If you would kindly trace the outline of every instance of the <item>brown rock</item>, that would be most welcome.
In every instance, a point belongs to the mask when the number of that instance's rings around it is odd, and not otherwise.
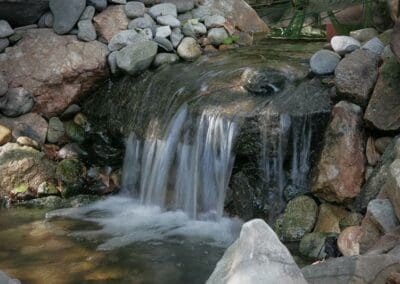
[[[375,145],[373,137],[369,137],[367,141],[366,148],[366,155],[369,165],[374,166],[376,165],[379,160],[380,156],[375,147]]]
[[[360,244],[359,244],[362,232],[361,227],[362,226],[350,226],[352,227],[348,227],[339,235],[337,243],[340,251],[344,256],[350,256],[359,255],[360,253]]]
[[[375,140],[375,147],[377,151],[381,154],[383,154],[388,145],[392,142],[393,137],[382,137]]]
[[[400,98],[399,94],[400,86],[400,66],[394,58],[387,58],[379,70],[379,77],[370,101],[366,110],[364,117],[367,123],[376,128],[383,131],[396,131],[400,130]]]
[[[4,126],[0,124],[0,146],[1,146],[9,142],[12,138],[12,134],[10,129],[5,126]]]
[[[269,30],[266,24],[258,15],[245,1],[241,0],[205,0],[204,5],[207,6],[213,10],[218,10],[229,21],[241,31],[248,32],[268,32]]]
[[[340,97],[344,99],[352,102],[361,106],[366,106],[374,87],[378,74],[378,56],[375,55],[365,50],[359,49],[349,54],[341,61],[340,61],[335,70],[335,79],[337,91]]]
[[[69,104],[78,98],[80,94],[87,90],[93,85],[95,81],[107,75],[107,62],[106,57],[108,53],[108,48],[102,43],[95,41],[85,43],[77,40],[76,36],[71,35],[63,36],[59,36],[49,29],[33,29],[27,31],[22,39],[18,44],[6,50],[6,59],[0,62],[0,70],[4,70],[8,79],[10,87],[23,87],[34,95],[36,101],[35,110],[49,116],[60,113],[67,108]]]
[[[400,228],[398,228],[393,231],[388,233],[383,236],[376,242],[374,244],[368,251],[366,254],[380,254],[387,253],[400,244]]]
[[[332,233],[330,232],[340,233],[341,231],[339,223],[344,218],[350,213],[343,208],[329,204],[321,204],[319,207],[319,213],[316,225],[313,232],[321,232]]]
[[[392,272],[387,279],[386,283],[389,284],[400,284],[400,273],[394,272]]]
[[[125,13],[124,9],[124,5],[113,5],[106,8],[106,9],[93,18],[94,22],[98,35],[108,43],[112,37],[121,31],[128,29],[129,20]]]
[[[365,253],[373,247],[383,234],[381,232],[378,227],[372,220],[369,213],[367,213],[362,222],[361,227],[361,232],[362,230],[360,241],[360,253],[363,254]]]
[[[400,62],[400,18],[398,18],[393,29],[390,45],[391,47],[391,49],[395,55],[398,62],[399,64]]]
[[[351,103],[342,101],[335,105],[332,111],[332,118],[325,133],[324,144],[320,158],[314,170],[314,176],[312,184],[312,192],[317,196],[330,202],[342,202],[357,196],[360,191],[364,179],[365,163],[365,147],[364,136],[362,128],[363,123],[362,118],[362,111],[360,107]]]

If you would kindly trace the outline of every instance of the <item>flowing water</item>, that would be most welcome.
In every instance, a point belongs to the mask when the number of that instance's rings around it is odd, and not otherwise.
[[[245,194],[243,203],[238,197],[244,192],[232,183],[231,177],[241,171],[259,193],[256,206],[271,220],[280,212],[285,204],[284,191],[289,186],[307,188],[316,125],[311,123],[313,116],[326,111],[326,106],[313,96],[318,92],[309,86],[296,97],[296,92],[299,81],[304,81],[308,70],[304,60],[320,45],[313,44],[301,51],[289,44],[265,43],[251,47],[204,57],[192,64],[181,63],[162,68],[153,73],[143,75],[139,80],[124,78],[103,88],[105,96],[95,93],[96,109],[89,117],[97,122],[100,128],[117,129],[126,135],[121,192],[118,196],[110,197],[79,208],[67,208],[56,210],[12,209],[0,211],[0,269],[27,283],[165,283],[204,283],[227,247],[237,238],[242,221],[238,218],[229,217],[224,211],[230,199],[239,204],[232,214],[245,218],[238,207],[253,199]],[[285,60],[277,56],[286,47]]]

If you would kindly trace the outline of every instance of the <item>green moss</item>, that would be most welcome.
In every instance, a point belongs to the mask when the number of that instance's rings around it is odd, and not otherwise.
[[[83,128],[72,121],[65,123],[65,130],[68,137],[75,142],[80,143],[82,143],[85,139],[85,131]]]
[[[233,35],[233,36],[226,38],[223,40],[223,44],[227,45],[231,45],[237,42],[240,38],[238,35]]]
[[[84,168],[83,164],[78,160],[76,159],[68,159],[61,161],[58,165],[56,171],[57,178],[66,183],[74,183],[82,176]]]
[[[28,184],[22,184],[18,186],[12,190],[13,195],[14,194],[25,193],[29,190],[29,188]]]

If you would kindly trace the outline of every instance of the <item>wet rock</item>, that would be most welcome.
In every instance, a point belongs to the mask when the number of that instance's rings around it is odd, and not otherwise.
[[[0,172],[2,173],[0,176],[0,196],[8,196],[13,189],[22,184],[26,184],[29,188],[36,189],[43,182],[50,180],[54,177],[54,164],[50,161],[44,158],[44,154],[30,147],[25,146],[21,146],[15,143],[8,143],[0,147]]]
[[[227,18],[232,19],[232,24],[238,28],[236,29],[246,32],[268,32],[269,30],[265,23],[258,15],[245,1],[241,0],[208,0],[203,5],[196,9],[192,10],[194,18],[203,18],[208,15],[219,14]]]
[[[207,33],[207,29],[204,24],[201,23],[196,20],[190,20],[184,24],[182,28],[182,32],[185,36],[190,37],[196,38]]]
[[[20,0],[16,1],[15,0],[11,1],[0,1],[0,18],[9,22],[12,26],[17,27],[29,25],[36,23],[39,18],[48,10],[49,6],[49,0]]]
[[[288,203],[284,213],[276,220],[275,225],[275,230],[278,235],[282,241],[297,241],[301,239],[305,234],[311,232],[314,227],[317,217],[318,210],[318,206],[312,198],[305,196],[301,196],[292,200]]]
[[[155,19],[160,16],[164,16],[168,15],[172,16],[176,18],[177,16],[177,8],[175,4],[169,3],[164,3],[162,4],[158,4],[151,7],[148,12],[151,16]]]
[[[9,45],[10,43],[8,39],[6,38],[4,39],[0,39],[0,53],[4,51]]]
[[[0,97],[0,112],[4,115],[10,117],[17,117],[21,115],[25,114],[31,111],[33,107],[34,103],[34,99],[31,93],[23,88],[10,88],[4,96]]]
[[[113,75],[117,75],[119,72],[119,70],[117,64],[116,59],[118,52],[119,51],[113,51],[115,52],[111,52],[108,57],[108,63],[110,70]]]
[[[311,58],[310,61],[310,66],[312,71],[317,75],[326,75],[331,74],[335,71],[336,67],[342,58],[336,53],[328,50],[322,49],[314,54]]]
[[[209,30],[207,36],[210,41],[213,45],[219,45],[223,43],[225,39],[227,39],[229,36],[225,29],[223,28],[213,28]]]
[[[384,51],[385,47],[383,43],[376,37],[366,42],[362,47],[363,50],[366,50],[380,56]]]
[[[44,144],[46,139],[48,124],[46,120],[38,114],[34,113],[28,113],[30,114],[23,115],[17,118],[13,119],[2,117],[4,118],[0,118],[0,123],[9,128],[12,129],[12,134],[15,139],[21,136],[26,136],[31,138],[37,141],[42,144]]]
[[[73,141],[78,143],[82,143],[85,139],[85,132],[84,128],[83,128],[72,121],[70,121],[64,124],[65,130],[65,134]]]
[[[355,39],[349,36],[334,36],[331,40],[331,45],[334,51],[340,55],[344,55],[345,54],[350,53],[361,47],[361,44]]]
[[[303,275],[310,284],[319,283],[331,284],[335,283],[384,283],[392,271],[400,269],[399,258],[394,256],[386,255],[364,255],[366,256],[350,257],[343,257],[325,260],[326,261],[304,267],[302,270]]]
[[[375,147],[377,151],[381,154],[383,154],[391,142],[392,142],[393,138],[394,137],[382,137],[375,140]]]
[[[169,26],[172,28],[180,27],[181,26],[181,22],[176,18],[170,15],[165,15],[167,16],[161,16],[157,17],[157,23],[164,26]]]
[[[193,61],[194,60],[200,56],[202,52],[200,47],[195,39],[188,37],[187,37],[183,39],[178,47],[177,52],[179,56],[185,60],[189,61]]]
[[[106,57],[108,53],[107,47],[101,43],[96,41],[84,43],[80,41],[74,36],[60,36],[48,29],[35,29],[26,31],[24,37],[18,44],[6,50],[6,57],[4,61],[0,61],[0,70],[4,70],[11,88],[21,86],[28,91],[32,93],[36,101],[34,110],[49,116],[55,115],[65,110],[70,103],[78,98],[81,94],[89,89],[97,80],[102,79],[107,75],[107,66]]]
[[[112,37],[121,31],[126,30],[128,26],[129,20],[125,13],[123,5],[113,5],[108,7],[102,12],[95,16],[93,20],[95,24],[96,30],[101,38],[108,43]]]
[[[96,10],[94,6],[87,6],[80,17],[79,21],[86,20],[90,20],[90,22],[93,18],[95,14]]]
[[[341,207],[336,206],[328,204],[320,204],[319,209],[318,218],[313,232],[337,233],[340,233],[341,231],[339,223],[342,219],[346,217],[349,213],[348,211]]]
[[[77,195],[82,189],[83,183],[83,179],[86,174],[86,170],[83,164],[79,160],[75,159],[66,159],[57,164],[56,175],[58,179],[62,184],[61,193],[63,197],[69,197],[73,195]]]
[[[107,0],[87,0],[87,4],[94,6],[97,11],[102,11],[107,8]]]
[[[358,226],[360,225],[363,218],[363,215],[359,213],[355,212],[352,212],[350,213],[342,219],[340,221],[339,225],[341,230],[343,230],[348,227],[353,226]]]
[[[154,58],[157,53],[158,46],[156,42],[150,41],[140,41],[126,47],[119,51],[116,57],[118,67],[122,70],[131,75],[137,75],[141,72],[147,69],[152,63]]]
[[[379,77],[365,113],[364,117],[368,124],[379,130],[386,131],[398,131],[400,127],[399,113],[400,109],[400,98],[398,95],[398,91],[400,87],[400,65],[396,62],[394,58],[388,58],[379,69]]]
[[[205,26],[208,28],[214,28],[223,27],[225,23],[226,20],[225,17],[218,15],[212,15],[210,16],[206,16],[204,20]]]
[[[373,28],[363,28],[365,29],[361,29],[353,31],[350,32],[350,36],[360,42],[365,42],[377,36],[378,34],[378,32]]]
[[[170,3],[174,4],[177,8],[178,13],[184,13],[191,10],[195,7],[195,0],[160,0],[160,3]]]
[[[14,31],[11,27],[8,22],[4,20],[0,20],[0,38],[5,38],[11,36],[14,32]]]
[[[59,195],[60,193],[55,185],[52,183],[46,182],[44,182],[40,184],[37,190],[37,193],[38,195],[43,197],[44,196],[55,195]]]
[[[79,156],[83,156],[88,154],[83,150],[82,150],[78,144],[74,143],[71,143],[66,145],[59,150],[57,154],[58,158],[63,159],[69,159],[78,158]]]
[[[88,42],[96,40],[97,36],[97,34],[94,26],[91,20],[82,20],[78,22],[78,32],[77,37],[82,40]]]
[[[135,30],[125,30],[127,31],[122,31],[113,36],[108,45],[109,50],[112,51],[116,51],[121,49],[127,46],[128,45],[133,44],[139,41],[143,41],[146,39],[142,36],[138,34]]]
[[[391,49],[395,55],[398,62],[399,64],[400,62],[400,19],[397,19],[397,21],[395,23],[392,34],[390,43]]]
[[[152,17],[147,14],[146,13],[143,17],[137,18],[129,22],[128,28],[131,29],[140,29],[153,28],[156,24]]]
[[[335,81],[338,94],[343,98],[349,101],[360,105],[361,106],[366,106],[368,102],[378,76],[378,57],[375,55],[365,50],[357,50],[345,57],[337,66],[335,73]]]
[[[312,192],[318,197],[331,202],[342,202],[357,196],[361,189],[364,177],[365,165],[365,148],[364,135],[362,129],[363,121],[361,116],[363,112],[359,106],[343,101],[335,105],[332,112],[332,118],[325,133],[324,144],[320,158],[314,170],[314,178],[312,184]]]
[[[360,254],[360,242],[362,231],[360,226],[350,226],[343,230],[343,232],[339,235],[338,242],[337,240],[338,247],[343,256],[355,256]]]
[[[166,38],[170,36],[172,32],[170,27],[168,26],[160,26],[162,27],[157,27],[155,35],[155,37],[159,37],[162,38],[160,37]]]
[[[77,125],[78,125],[85,129],[85,130],[89,128],[89,122],[86,116],[82,113],[77,113],[74,117],[73,122]]]
[[[280,282],[285,283],[307,283],[304,279],[298,267],[286,247],[281,243],[276,235],[270,227],[263,220],[257,219],[244,224],[241,231],[239,239],[234,244],[229,247],[206,283],[209,284],[235,283],[251,283],[255,284]]]
[[[12,137],[12,133],[10,129],[5,126],[4,126],[0,124],[0,146],[1,146],[11,141]]]
[[[63,137],[65,133],[65,131],[63,123],[58,117],[52,117],[49,121],[47,136],[47,141],[50,143],[57,143],[61,137]]]
[[[169,52],[173,51],[174,49],[172,44],[168,39],[161,37],[156,37],[155,36],[154,41],[157,42],[158,46],[164,50],[164,51]]]
[[[31,138],[26,136],[21,136],[16,139],[17,144],[19,144],[21,146],[26,146],[31,147],[37,150],[41,150],[41,147],[39,143]]]
[[[65,34],[69,32],[76,24],[85,8],[86,4],[86,0],[72,0],[68,1],[60,0],[49,0],[49,6],[54,16],[54,23],[53,28],[57,34]]]
[[[61,119],[63,120],[67,120],[72,118],[76,115],[75,114],[79,113],[81,109],[79,105],[75,104],[71,104],[61,115]]]
[[[326,242],[328,238],[332,238],[336,239],[338,234],[332,233],[313,232],[315,233],[313,233],[305,234],[303,238],[301,240],[299,246],[299,250],[302,255],[309,258],[316,259],[324,259],[328,256],[325,248]]]
[[[386,233],[393,230],[395,228],[400,224],[396,216],[391,202],[387,199],[374,199],[368,204],[367,211],[370,215],[371,220],[376,224],[383,233]]]
[[[132,1],[133,2],[128,2],[124,7],[125,12],[128,18],[134,18],[143,17],[145,13],[146,9],[144,4],[140,2]]]

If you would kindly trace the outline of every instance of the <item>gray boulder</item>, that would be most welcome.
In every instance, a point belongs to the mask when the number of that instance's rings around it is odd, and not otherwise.
[[[190,61],[192,61],[199,57],[202,53],[201,49],[199,45],[196,40],[190,37],[187,37],[183,39],[178,47],[177,52],[179,56],[185,60]]]
[[[181,26],[181,22],[175,17],[170,15],[165,15],[167,16],[161,16],[157,17],[157,23],[164,26],[169,26],[172,28],[180,27]]]
[[[54,16],[54,27],[53,25],[54,31],[58,34],[65,34],[72,30],[75,25],[79,19],[84,10],[86,6],[86,0],[71,0],[67,1],[63,0],[50,0],[49,5],[52,12]]]
[[[14,32],[14,31],[11,27],[8,22],[4,20],[0,20],[0,38],[5,38],[13,34]]]
[[[213,28],[208,31],[208,35],[207,36],[210,41],[213,45],[219,45],[223,43],[225,39],[227,39],[229,36],[227,32],[224,28]]]
[[[151,28],[155,26],[156,24],[152,17],[147,14],[146,14],[142,17],[140,17],[133,20],[129,22],[128,27],[130,29],[136,29],[141,28],[139,29]]]
[[[132,1],[133,2],[129,2],[124,6],[124,10],[128,18],[134,18],[143,17],[145,13],[146,9],[144,4],[140,2]]]
[[[360,42],[364,42],[368,41],[373,38],[379,35],[375,28],[365,28],[363,29],[355,30],[350,32],[350,36],[352,37]]]
[[[94,6],[87,6],[83,12],[80,18],[80,20],[92,20],[95,14],[96,9],[95,8]]]
[[[342,55],[353,52],[355,50],[361,47],[361,44],[355,39],[349,36],[334,36],[331,40],[331,45],[334,51],[340,55]]]
[[[57,143],[60,138],[65,134],[65,131],[63,123],[58,117],[52,117],[49,121],[47,133],[47,141],[51,143]]]
[[[177,10],[179,13],[183,13],[192,10],[195,6],[195,1],[193,0],[160,0],[160,3],[170,3],[174,4],[177,8]]]
[[[174,30],[173,28],[170,38],[174,48],[177,48],[180,43],[184,37],[184,35],[182,33],[180,28],[175,28]]]
[[[395,214],[395,212],[391,202],[389,199],[376,199],[371,201],[370,201],[367,208],[367,212],[370,214],[370,218],[378,227],[383,233],[387,233],[391,231],[400,225]]]
[[[148,28],[144,28],[146,29],[137,29],[138,34],[142,36],[146,39],[151,40],[153,39],[153,33],[152,29]]]
[[[168,26],[160,26],[162,27],[157,27],[155,35],[155,37],[163,37],[165,38],[170,36],[172,32],[170,27]]]
[[[182,28],[182,32],[185,36],[190,37],[197,38],[195,37],[199,36],[203,35],[207,33],[207,29],[205,25],[201,23],[196,20],[190,20],[184,24]]]
[[[239,238],[234,244],[229,247],[206,283],[210,284],[239,283],[261,284],[270,283],[297,283],[295,284],[307,283],[300,270],[287,248],[280,242],[277,236],[274,232],[263,220],[255,219],[244,224],[241,231]]]
[[[382,55],[384,51],[385,47],[383,43],[379,38],[375,37],[365,43],[362,47],[362,49],[366,50],[378,55]]]
[[[130,44],[132,44],[138,41],[140,41],[145,40],[143,36],[138,34],[135,30],[125,30],[127,31],[122,31],[115,35],[113,37],[110,41],[108,45],[109,50],[112,51],[116,51],[121,49]]]
[[[26,90],[22,88],[13,88],[8,90],[6,94],[0,98],[0,112],[6,116],[11,117],[17,117],[23,114],[30,112],[34,104],[34,99],[31,93]]]
[[[170,3],[162,3],[164,4],[160,4],[152,6],[149,10],[149,14],[155,19],[160,16],[163,16],[170,15],[176,18],[177,16],[177,8],[174,4]]]
[[[154,39],[161,48],[168,52],[174,51],[173,50],[174,48],[172,44],[167,38],[159,37],[155,37]]]
[[[94,6],[97,11],[102,11],[107,8],[107,0],[87,0],[87,4],[90,5]]]
[[[156,67],[158,67],[165,64],[169,64],[179,61],[179,57],[175,54],[171,53],[161,53],[157,54],[154,60],[153,65]]]
[[[341,59],[341,58],[337,53],[327,50],[323,49],[318,51],[311,57],[310,62],[310,67],[313,73],[317,75],[325,75],[332,74],[337,66]]]
[[[9,45],[10,43],[8,39],[7,38],[1,39],[0,37],[0,53],[4,51]]]
[[[206,16],[205,19],[205,25],[208,29],[209,28],[223,27],[226,20],[225,17],[224,17],[220,15],[212,15],[210,16]]]
[[[49,5],[49,0],[0,0],[0,18],[9,22],[12,26],[17,27],[35,24],[43,14],[48,9]]]
[[[96,30],[91,20],[82,20],[78,22],[78,32],[77,37],[82,40],[88,42],[96,40],[97,36]]]
[[[158,46],[156,42],[150,41],[140,41],[135,43],[124,48],[117,53],[116,58],[116,62],[118,67],[127,73],[131,75],[137,75],[141,72],[147,69],[152,63],[154,58],[157,53]]]

